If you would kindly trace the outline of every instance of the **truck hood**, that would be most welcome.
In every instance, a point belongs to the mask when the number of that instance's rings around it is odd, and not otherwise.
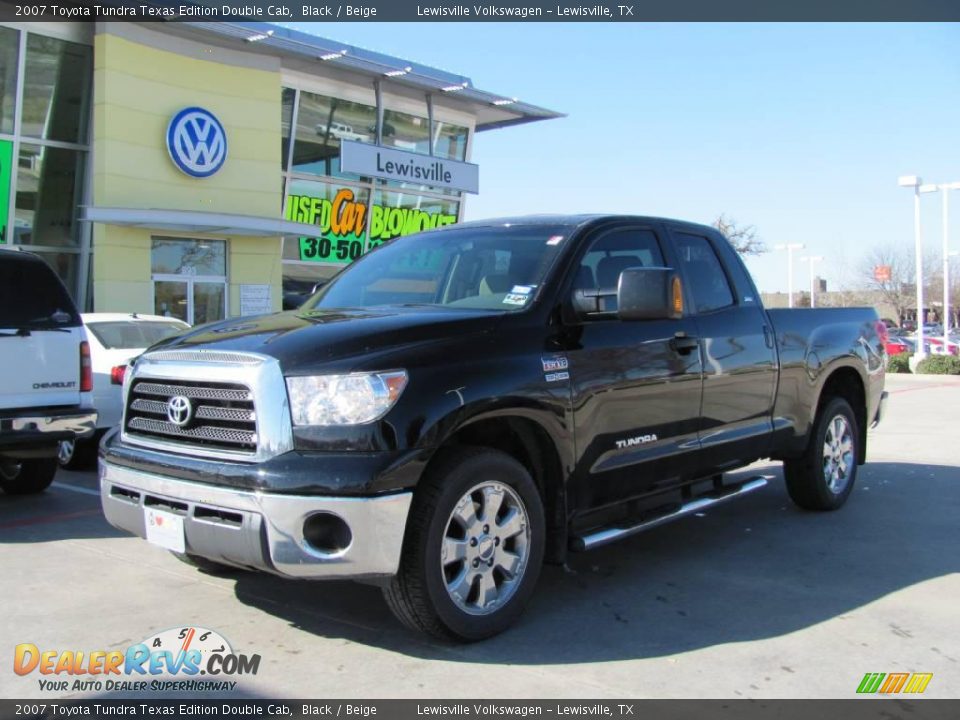
[[[299,370],[337,360],[381,353],[397,347],[434,342],[492,331],[501,315],[436,308],[398,306],[359,309],[297,310],[268,315],[232,319],[204,325],[155,346],[150,349],[197,348],[254,352],[277,358],[284,370]]]

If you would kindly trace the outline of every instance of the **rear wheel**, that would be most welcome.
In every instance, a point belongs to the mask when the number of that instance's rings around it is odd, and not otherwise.
[[[59,442],[58,453],[58,463],[62,468],[77,471],[90,469],[96,465],[98,435],[93,438],[88,440],[67,440]]]
[[[845,399],[837,397],[830,400],[821,410],[815,423],[808,448],[801,458],[784,462],[784,472],[788,493],[795,504],[804,509],[822,511],[838,509],[845,503],[853,488],[857,473],[859,432],[855,414]]]
[[[513,458],[501,452],[484,449],[466,449],[441,460],[418,487],[413,502],[398,573],[384,592],[391,610],[407,626],[442,639],[475,641],[501,633],[519,617],[532,593],[541,567],[545,545],[544,516],[540,494],[525,468]]]
[[[0,487],[6,493],[12,495],[21,495],[41,493],[52,483],[58,466],[57,457],[23,460],[18,463],[5,465],[0,471]]]

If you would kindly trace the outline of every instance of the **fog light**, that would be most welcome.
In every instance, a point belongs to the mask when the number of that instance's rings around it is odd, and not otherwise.
[[[304,539],[311,548],[321,553],[331,555],[340,554],[348,548],[352,541],[352,533],[346,522],[338,516],[331,513],[321,512],[309,516],[304,523],[303,530]]]

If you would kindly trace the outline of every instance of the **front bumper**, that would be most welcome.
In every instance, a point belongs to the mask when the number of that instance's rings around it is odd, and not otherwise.
[[[43,446],[55,446],[59,441],[89,437],[96,430],[97,412],[93,409],[78,407],[68,408],[28,408],[18,412],[0,414],[0,451],[16,448],[25,448]]]
[[[370,497],[339,497],[281,494],[247,491],[201,484],[130,469],[101,458],[100,469],[101,501],[106,518],[114,526],[142,537],[146,536],[144,507],[153,507],[182,515],[184,523],[186,553],[231,565],[252,568],[294,578],[367,578],[393,576],[397,571],[412,492]],[[336,553],[324,553],[311,546],[304,538],[304,522],[315,513],[329,513],[340,517],[350,528],[352,539],[346,548]]]

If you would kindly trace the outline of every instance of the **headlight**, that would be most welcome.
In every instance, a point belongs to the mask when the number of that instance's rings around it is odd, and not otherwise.
[[[311,376],[286,378],[293,425],[333,426],[338,425],[355,425],[373,422],[383,416],[397,401],[407,382],[407,374],[403,370],[394,372]]]

